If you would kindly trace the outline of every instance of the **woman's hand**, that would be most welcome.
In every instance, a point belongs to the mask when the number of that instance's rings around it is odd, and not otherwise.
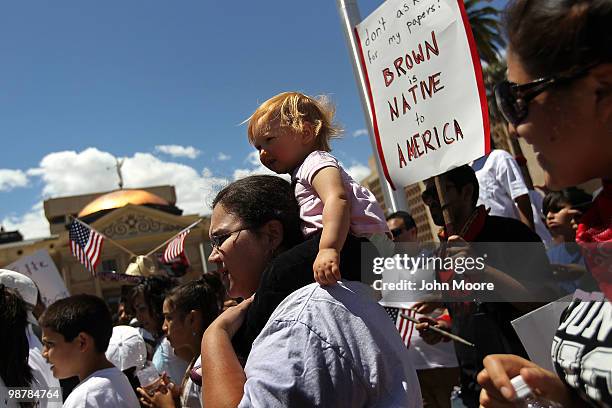
[[[231,339],[243,323],[246,313],[254,298],[254,295],[237,305],[229,307],[212,322],[207,329],[203,337],[203,343],[206,335],[215,332],[222,331],[228,335],[230,339]]]
[[[237,406],[242,398],[246,381],[246,376],[232,345],[231,340],[245,319],[246,313],[254,298],[253,295],[236,306],[230,307],[215,319],[207,328],[202,338],[201,348],[202,364],[202,406],[213,407]]]
[[[142,405],[146,407],[157,408],[175,408],[175,398],[178,398],[178,390],[174,383],[170,382],[164,372],[162,379],[162,384],[152,395],[150,394],[142,388],[137,388],[137,391],[140,395],[139,399]]]
[[[234,299],[228,299],[224,301],[222,311],[224,311],[231,307],[239,305],[238,304],[238,302]]]
[[[565,385],[556,374],[544,369],[532,362],[516,355],[503,355],[499,354],[485,356],[483,363],[485,368],[478,374],[477,381],[483,387],[480,396],[480,404],[484,407],[506,407],[515,406],[511,403],[516,397],[516,393],[511,384],[510,379],[520,374],[527,385],[533,390],[535,394],[544,398],[561,403],[565,408],[576,406],[571,394]]]

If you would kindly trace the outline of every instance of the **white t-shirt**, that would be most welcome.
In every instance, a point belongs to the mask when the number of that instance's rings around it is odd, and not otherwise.
[[[368,406],[385,407],[422,407],[422,401],[416,372],[410,361],[407,351],[398,332],[384,310],[372,297],[371,288],[359,282],[342,282],[332,286],[322,287],[316,283],[308,285],[292,293],[276,308],[261,333],[254,342],[245,367],[246,381],[240,407],[289,407],[318,406],[348,408]]]
[[[104,408],[108,407],[121,408],[137,408],[140,406],[137,398],[127,377],[117,367],[113,367],[96,371],[79,383],[70,394],[63,405],[64,408]]]
[[[490,207],[490,215],[512,218],[520,220],[518,209],[514,201],[517,197],[528,194],[528,190],[523,178],[520,168],[514,158],[507,151],[497,149],[491,151],[489,155],[483,157],[475,161],[472,165],[479,183],[479,194],[478,205],[484,205],[488,210]]]
[[[411,336],[408,351],[412,362],[416,370],[430,369],[448,367],[457,367],[458,365],[453,342],[442,342],[433,345],[427,344],[420,335],[419,331],[413,328],[410,332]],[[411,316],[419,318],[425,315],[412,313]],[[415,303],[406,303],[406,308],[412,307]],[[408,322],[409,327],[415,323]]]
[[[9,399],[8,390],[2,378],[0,376],[0,407],[3,408],[20,408],[20,404],[14,399]]]
[[[547,249],[551,247],[552,238],[550,233],[544,222],[542,210],[543,198],[542,194],[537,191],[533,190],[529,190],[529,196],[532,208],[533,215],[534,219],[535,231],[541,239]]]

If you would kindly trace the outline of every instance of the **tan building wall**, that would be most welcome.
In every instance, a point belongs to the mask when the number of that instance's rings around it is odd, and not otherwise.
[[[199,218],[197,215],[178,215],[140,205],[128,205],[108,212],[90,224],[93,228],[137,255],[144,255]],[[51,228],[56,233],[44,238],[8,243],[0,245],[0,268],[41,249],[48,251],[71,294],[84,293],[94,294],[104,298],[108,301],[116,301],[119,296],[123,282],[107,281],[96,278],[71,254],[66,226],[63,221]],[[210,253],[208,236],[209,220],[205,219],[193,229],[185,240],[185,251],[191,265],[186,275],[180,281],[188,281],[196,278],[211,267],[206,261],[206,256]],[[45,201],[45,212],[47,217],[59,219],[68,214],[76,214],[85,206],[103,193],[60,198]],[[101,254],[101,260],[97,272],[113,269],[122,274],[129,265],[131,256],[123,250],[113,245],[109,240],[105,240]],[[160,196],[171,204],[175,204],[176,198],[173,186],[163,186],[145,190]],[[155,252],[151,257],[154,261],[163,254],[165,246]]]
[[[437,234],[439,228],[433,222],[427,208],[421,199],[421,193],[424,189],[424,184],[420,182],[408,186],[404,189],[408,206],[408,211],[414,219],[417,225],[418,234],[417,238],[419,242],[435,242],[439,241]],[[373,193],[383,209],[385,215],[389,215],[390,211],[386,207],[384,201],[384,197],[376,169],[374,157],[370,157],[368,165],[371,171],[370,175],[360,182]]]

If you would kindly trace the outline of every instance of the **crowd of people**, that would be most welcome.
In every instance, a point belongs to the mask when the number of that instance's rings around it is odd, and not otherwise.
[[[441,246],[429,250],[419,245],[417,224],[407,211],[385,215],[372,193],[354,181],[330,152],[330,140],[340,134],[330,102],[295,92],[282,93],[263,103],[249,119],[248,138],[266,167],[279,174],[291,174],[291,183],[272,175],[249,176],[225,186],[213,200],[209,234],[212,250],[209,260],[217,269],[191,282],[160,276],[145,277],[128,292],[114,318],[104,300],[87,294],[72,295],[40,310],[36,284],[16,271],[0,270],[0,406],[129,407],[298,407],[307,406],[352,407],[493,407],[522,406],[523,391],[515,388],[518,377],[535,397],[563,407],[612,407],[612,69],[612,0],[511,0],[503,17],[508,39],[506,79],[496,86],[495,97],[512,135],[532,145],[546,178],[543,194],[538,193],[524,171],[524,160],[496,148],[483,158],[425,181],[421,197],[439,231]],[[399,245],[411,243],[412,255],[425,253],[456,259],[487,254],[484,267],[463,279],[491,282],[504,301],[463,297],[458,300],[430,299],[407,302],[401,310],[416,319],[410,330],[403,330],[384,308],[386,293],[373,290],[367,270],[373,256],[392,257]],[[570,304],[559,318],[559,328],[549,339],[554,372],[535,364],[511,323],[544,305],[543,296],[553,299],[564,297]],[[18,400],[8,392],[17,388],[58,391],[36,399]],[[601,179],[602,187],[593,197],[575,186],[593,179]],[[431,277],[442,280],[458,275],[451,269],[436,268]],[[531,250],[526,254],[515,243],[529,243]],[[450,341],[447,332],[464,341]]]

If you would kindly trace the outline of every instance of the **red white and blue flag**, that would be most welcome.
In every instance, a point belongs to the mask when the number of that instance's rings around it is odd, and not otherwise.
[[[413,309],[403,309],[392,307],[383,307],[394,323],[401,337],[404,344],[409,348],[412,335],[414,328],[414,324],[410,321],[402,316],[402,313],[413,317],[416,313]]]
[[[71,224],[69,228],[69,235],[70,245],[72,253],[91,273],[95,275],[95,270],[101,259],[100,255],[104,238],[100,233],[75,220]]]
[[[190,228],[188,228],[178,234],[173,240],[169,242],[166,248],[162,257],[162,263],[170,263],[177,258],[183,253],[184,249],[184,242],[185,238],[190,231]]]

